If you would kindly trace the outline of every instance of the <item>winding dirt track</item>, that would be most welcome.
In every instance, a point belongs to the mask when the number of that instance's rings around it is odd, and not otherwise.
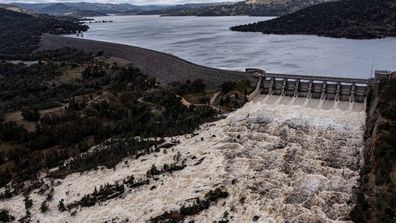
[[[175,81],[184,81],[188,79],[192,80],[200,78],[204,80],[208,87],[213,88],[217,87],[224,81],[236,81],[242,79],[251,79],[247,73],[238,71],[230,71],[206,67],[195,64],[169,54],[133,46],[97,41],[60,36],[48,34],[43,34],[41,40],[39,50],[55,49],[65,47],[72,47],[92,53],[103,51],[105,56],[110,56],[124,59],[132,63],[146,74],[157,79],[158,80],[163,83],[169,83]]]

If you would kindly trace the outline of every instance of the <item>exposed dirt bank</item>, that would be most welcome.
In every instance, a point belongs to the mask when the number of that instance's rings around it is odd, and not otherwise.
[[[359,189],[357,204],[351,215],[354,222],[396,222],[396,128],[396,106],[395,99],[396,91],[394,86],[396,86],[396,78],[388,81],[384,81],[378,86],[370,92],[368,100],[369,104],[367,114],[365,135],[366,147],[364,154],[364,159],[365,165],[361,171],[360,190]]]

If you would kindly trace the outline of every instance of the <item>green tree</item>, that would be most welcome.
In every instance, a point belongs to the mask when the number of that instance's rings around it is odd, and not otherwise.
[[[2,209],[4,210],[0,210],[0,222],[10,222],[15,220],[15,217],[11,215],[10,215],[8,210]]]
[[[30,197],[29,195],[26,195],[24,199],[25,207],[26,211],[28,211],[33,205],[33,201]]]
[[[35,109],[24,107],[21,114],[23,118],[27,121],[38,121],[40,118],[40,114],[38,110],[36,109]]]
[[[42,213],[47,213],[45,212],[49,211],[49,207],[47,203],[47,201],[43,201],[41,205],[40,210]]]
[[[66,208],[64,204],[64,199],[61,199],[59,202],[58,206],[58,210],[62,212],[66,211]]]
[[[224,81],[220,86],[221,89],[224,94],[228,93],[229,92],[235,88],[236,87],[236,83],[231,81]]]
[[[191,83],[191,92],[193,93],[197,93],[204,92],[206,85],[205,85],[203,80],[201,79],[197,79],[192,82]]]

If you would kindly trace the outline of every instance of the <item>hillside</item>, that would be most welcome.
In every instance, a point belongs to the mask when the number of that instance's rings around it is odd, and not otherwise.
[[[179,5],[171,7],[164,8],[159,10],[155,10],[145,11],[137,14],[159,14],[169,16],[236,16],[240,15],[259,16],[276,16],[288,14],[296,11],[303,8],[324,2],[326,0],[317,0],[287,1],[283,1],[275,0],[268,2],[260,2],[252,1],[229,3],[196,4],[191,4]]]
[[[310,7],[291,14],[267,21],[233,27],[229,28],[234,31],[253,32],[261,32],[265,34],[305,34],[341,38],[363,39],[378,38],[382,38],[388,36],[396,36],[396,3],[391,0],[347,0],[341,1],[325,3]]]
[[[298,6],[299,5],[305,5],[305,6],[317,4],[325,2],[333,1],[337,1],[335,0],[246,0],[246,3],[250,4],[261,5],[294,5]]]
[[[205,3],[195,3],[172,5],[134,5],[130,4],[90,3],[81,2],[73,3],[69,2],[57,3],[43,3],[39,4],[19,3],[14,4],[20,7],[38,13],[42,13],[59,16],[60,15],[64,16],[65,15],[77,17],[95,16],[99,16],[107,14],[136,15],[156,15],[158,14],[168,16],[235,16],[239,15],[260,16],[277,16],[291,13],[303,8],[324,2],[330,0],[302,0],[298,1],[294,0],[255,0],[251,1],[229,2]]]
[[[163,8],[164,6],[147,5],[141,6],[124,3],[124,4],[99,3],[77,2],[75,3],[71,2],[66,2],[62,3],[42,3],[38,4],[30,3],[15,3],[15,5],[25,9],[30,10],[37,13],[43,13],[57,16],[61,15],[65,15],[77,17],[98,16],[103,16],[110,13],[115,14],[123,13],[127,11],[134,12],[140,12],[148,10],[157,10]]]
[[[142,15],[149,14],[159,14],[165,16],[237,16],[241,15],[260,16],[274,16],[287,13],[286,9],[282,7],[278,7],[256,6],[247,4],[244,2],[239,2],[235,3],[209,4],[202,4],[195,5],[193,4],[181,5],[158,10],[146,11],[138,13]]]
[[[77,7],[61,3],[57,3],[39,9],[39,10],[36,11],[42,14],[47,14],[57,16],[72,16],[76,17],[95,16],[104,16],[108,14],[97,11],[80,9]]]
[[[65,34],[73,33],[77,30],[85,31],[89,27],[83,26],[74,21],[68,20],[62,20],[54,17],[42,15],[31,15],[0,8],[0,49],[0,54],[14,54],[29,53],[38,47],[40,39],[42,33]]]
[[[365,135],[367,147],[364,154],[365,166],[360,173],[361,177],[358,195],[358,202],[351,214],[352,219],[356,222],[396,222],[396,164],[396,99],[396,78],[396,73],[392,73],[393,78],[388,80],[382,80],[380,84],[369,93],[369,108],[367,112],[366,127]]]
[[[1,4],[0,2],[0,8],[16,12],[28,14],[33,14],[27,10],[17,6],[10,4]]]

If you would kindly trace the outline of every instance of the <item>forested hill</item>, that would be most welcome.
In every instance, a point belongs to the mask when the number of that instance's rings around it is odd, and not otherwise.
[[[238,2],[234,3],[224,3],[220,4],[196,5],[192,4],[182,5],[161,9],[150,11],[145,11],[138,14],[160,14],[164,16],[237,16],[241,15],[258,16],[276,16],[289,13],[290,8],[283,6],[278,5],[272,6],[260,5],[256,5],[248,4],[244,2]]]
[[[340,38],[364,39],[377,38],[381,38],[389,36],[396,36],[396,2],[393,0],[345,0],[341,1],[325,3],[310,7],[291,14],[267,21],[250,24],[231,27],[232,31],[259,32],[266,34],[308,34]]]
[[[237,16],[241,15],[258,16],[276,16],[288,14],[296,11],[303,8],[325,1],[326,0],[300,0],[298,1],[275,1],[269,2],[247,1],[218,3],[200,4],[192,4],[178,5],[171,7],[164,8],[155,10],[149,10],[137,13],[138,14],[160,14],[166,16]],[[123,14],[136,14],[135,11],[128,11]]]
[[[43,15],[31,15],[12,11],[0,8],[0,54],[20,54],[32,52],[39,44],[41,34],[43,33],[64,34],[73,33],[77,30],[85,31],[89,27],[78,24],[77,21],[66,19],[62,19],[55,17]]]

